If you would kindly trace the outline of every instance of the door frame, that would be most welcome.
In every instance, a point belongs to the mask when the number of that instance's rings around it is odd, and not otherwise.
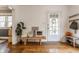
[[[58,35],[59,40],[57,41],[60,41],[60,22],[61,24],[60,20],[61,16],[60,18],[61,14],[61,12],[59,11],[53,11],[53,10],[47,13],[47,21],[46,19],[47,23],[46,21],[47,25],[46,23],[47,29],[47,41],[49,41],[48,38],[49,34],[48,33],[49,28],[48,30],[49,22],[49,15],[52,13],[56,13],[60,16],[57,18],[59,18],[58,22],[59,32],[59,37]]]

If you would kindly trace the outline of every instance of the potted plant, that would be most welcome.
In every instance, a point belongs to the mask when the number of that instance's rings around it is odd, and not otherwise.
[[[23,30],[24,29],[26,29],[26,27],[24,27],[24,23],[23,22],[19,22],[17,25],[15,32],[16,32],[17,37],[18,41],[19,39],[21,43],[22,42],[21,38]]]

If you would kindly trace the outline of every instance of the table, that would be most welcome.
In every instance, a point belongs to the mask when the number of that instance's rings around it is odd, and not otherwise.
[[[24,45],[26,45],[28,40],[39,40],[40,46],[41,44],[41,40],[46,39],[46,37],[42,35],[35,35],[37,36],[29,37],[23,37],[21,38],[24,43]]]

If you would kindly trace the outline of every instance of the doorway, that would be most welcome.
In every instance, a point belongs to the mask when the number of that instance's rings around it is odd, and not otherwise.
[[[47,32],[48,33],[47,37],[48,41],[59,41],[59,14],[57,13],[49,13],[48,17],[48,21]]]

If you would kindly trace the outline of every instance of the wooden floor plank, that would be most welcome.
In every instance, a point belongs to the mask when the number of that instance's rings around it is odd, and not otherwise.
[[[33,43],[32,42],[28,43],[26,44],[28,45],[18,44],[15,46],[13,46],[9,45],[10,51],[10,53],[79,53],[79,48],[73,48],[73,47],[66,44],[55,42],[42,43],[42,45],[39,45],[39,43]]]
[[[19,43],[16,45],[9,44],[6,42],[1,44],[0,45],[0,53],[79,53],[79,48],[73,48],[73,47],[68,45],[64,43],[56,42],[44,42],[40,45],[39,43],[31,42],[27,43],[27,45],[24,45],[22,42],[21,44]]]

